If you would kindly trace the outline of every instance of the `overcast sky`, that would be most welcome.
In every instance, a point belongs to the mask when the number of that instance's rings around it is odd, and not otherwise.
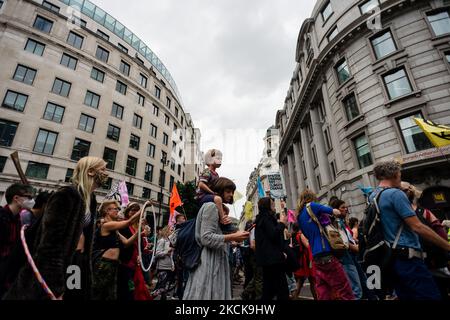
[[[246,187],[250,173],[257,165],[263,153],[263,137],[266,129],[274,123],[277,110],[282,107],[295,66],[295,53],[297,38],[303,20],[310,17],[315,1],[309,0],[116,0],[91,0],[120,21],[145,42],[160,58],[173,76],[183,99],[185,112],[191,113],[194,123],[202,132],[202,149],[219,148],[224,152],[223,165],[218,171],[220,175],[228,177],[235,181],[240,192],[245,195]],[[235,204],[236,216],[242,211],[243,200]]]

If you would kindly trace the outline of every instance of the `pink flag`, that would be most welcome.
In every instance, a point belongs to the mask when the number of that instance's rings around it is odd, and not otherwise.
[[[126,183],[123,181],[121,181],[119,185],[119,192],[121,199],[121,203],[122,207],[126,207],[129,203],[129,199],[128,194]]]
[[[288,210],[288,223],[294,223],[296,222],[295,217],[295,211],[293,210]]]

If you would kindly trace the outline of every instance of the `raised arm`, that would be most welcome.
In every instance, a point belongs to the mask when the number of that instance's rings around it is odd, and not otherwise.
[[[119,237],[124,246],[127,247],[131,246],[137,239],[139,233],[137,232],[135,232],[131,237],[127,239],[122,235],[119,232]]]
[[[107,232],[109,232],[123,229],[130,226],[131,225],[138,220],[140,216],[140,212],[135,213],[130,219],[123,221],[113,221],[105,222],[102,226],[102,231]]]

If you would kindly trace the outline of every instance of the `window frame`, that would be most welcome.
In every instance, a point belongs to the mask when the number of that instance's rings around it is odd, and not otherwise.
[[[140,145],[140,140],[141,140],[139,136],[132,133],[130,135],[129,148],[133,149],[134,150],[139,151]]]
[[[354,168],[357,170],[363,170],[369,168],[374,165],[374,155],[373,150],[371,146],[370,140],[368,136],[368,133],[366,129],[362,130],[360,130],[356,132],[350,137],[349,137],[352,150],[352,154],[356,165],[358,165]],[[361,167],[356,147],[356,140],[363,136],[365,136],[367,140],[367,144],[368,146],[371,159],[371,164],[365,167]]]
[[[34,54],[38,56],[43,56],[46,46],[44,43],[37,41],[31,38],[27,38],[27,42],[25,44],[24,51]],[[27,49],[27,48],[31,41],[32,42],[34,43],[34,48],[32,51],[28,50]],[[42,51],[41,54],[36,53],[36,50],[37,46],[41,46],[42,47]]]
[[[44,33],[50,34],[53,28],[55,22],[54,21],[43,16],[38,14],[35,18],[32,27],[35,29],[40,31]],[[36,24],[38,19],[42,19],[45,23],[50,23],[50,29],[47,31],[44,30],[37,27]]]
[[[33,86],[35,80],[37,75],[37,69],[32,68],[22,64],[18,64],[13,75],[13,80],[18,82],[23,83],[27,85]],[[25,68],[26,70],[22,81],[16,78],[17,73],[19,69],[20,68]],[[33,79],[32,77],[31,83],[26,82],[27,76],[29,71],[34,72]]]
[[[100,61],[105,62],[103,63],[108,63],[109,58],[110,54],[109,50],[106,49],[99,45],[98,45],[96,50],[95,57]],[[106,54],[106,59],[104,59],[104,57]],[[100,51],[100,55],[99,53]]]
[[[83,104],[87,106],[98,110],[100,105],[101,96],[89,90],[87,90]],[[91,96],[90,103],[87,103],[88,98],[89,94]],[[96,105],[92,103],[95,101],[97,101]]]
[[[29,96],[25,94],[13,90],[9,90],[9,88],[6,92],[1,106],[4,108],[15,111],[24,113],[23,112],[25,111],[26,105],[28,101]],[[13,106],[6,104],[6,101],[9,93],[13,94],[17,95],[16,96],[14,100],[14,104]],[[20,96],[25,97],[25,101],[22,108],[22,105],[20,110],[20,108],[17,108],[17,101]]]
[[[70,94],[71,90],[72,83],[64,80],[60,78],[56,77],[54,81],[52,86],[51,93],[58,95],[62,97],[68,98]],[[55,86],[57,82],[58,81],[59,81],[62,83],[59,92],[56,92],[55,90]],[[69,85],[67,93],[67,95],[65,95],[61,94],[65,85],[69,84],[67,85]]]
[[[74,161],[78,161],[82,158],[88,156],[91,150],[90,150],[92,143],[89,141],[75,137],[70,158],[70,159]],[[76,143],[78,141],[84,143],[85,143],[88,145],[87,154],[83,155],[78,155],[80,156],[79,158],[75,157],[74,158]],[[76,152],[80,153],[79,151]]]
[[[71,30],[68,35],[67,40],[66,38],[66,43],[73,47],[78,49],[80,50],[82,49],[85,37]],[[69,42],[69,40],[71,37],[72,36],[73,36],[75,41],[72,42],[74,43]],[[79,46],[76,45],[76,44],[81,38],[81,42]]]
[[[137,173],[138,162],[138,158],[136,158],[132,156],[128,155],[127,157],[127,161],[125,171],[126,174],[130,176],[134,176],[135,177]],[[134,160],[134,167],[131,167],[130,164],[130,160]],[[127,170],[131,169],[134,171],[131,173]]]
[[[126,95],[127,93],[128,86],[126,84],[119,80],[117,80],[116,85],[116,92],[118,92],[123,95]],[[123,89],[125,90],[122,90]]]
[[[107,169],[114,171],[115,169],[117,158],[117,150],[112,149],[108,147],[105,147],[104,150],[102,159],[107,163]],[[114,154],[114,159],[107,158],[106,155],[107,151],[110,152],[111,150],[111,154]],[[112,165],[110,165],[110,161],[108,160],[112,160]]]
[[[132,123],[133,127],[134,127],[141,130],[142,128],[143,121],[143,117],[138,114],[134,113]]]
[[[113,102],[112,106],[111,113],[110,115],[118,119],[123,120],[124,111],[124,107],[121,105],[115,102]],[[117,110],[121,110],[121,115],[119,118],[117,115]],[[116,111],[114,115],[114,109],[116,106]]]
[[[39,128],[38,131],[33,148],[33,152],[36,153],[50,156],[54,154],[55,149],[58,139],[59,133],[49,130],[41,128]],[[43,146],[42,151],[36,150],[39,137],[40,137],[41,132],[47,134],[45,140],[45,142]],[[50,152],[45,152],[46,147],[47,149],[47,144],[49,137],[50,134],[54,135],[54,142]]]
[[[91,79],[92,79],[103,84],[105,79],[106,74],[107,73],[95,67],[92,67],[91,72],[91,76],[90,74]],[[97,79],[99,77],[95,78],[94,79],[93,74],[95,70],[97,77],[99,73],[100,74],[102,75],[102,79],[101,81]]]
[[[50,165],[45,163],[41,163],[33,161],[29,161],[27,165],[27,167],[25,171],[25,176],[26,176],[32,179],[45,180],[47,180],[48,175],[50,167]],[[30,175],[30,166],[33,165],[38,165],[42,167],[40,169],[44,168],[45,170],[45,177],[39,177]]]
[[[0,146],[3,147],[10,147],[13,145],[16,134],[19,127],[19,123],[5,119],[0,119],[0,129],[2,129],[1,126],[4,125],[8,125],[8,129],[12,128],[14,125],[14,135],[10,134],[8,138],[7,136],[8,139],[12,137],[13,138],[9,140],[3,139],[5,137],[2,137],[6,134],[5,130],[0,130]],[[6,144],[4,144],[4,141],[9,142]],[[2,128],[5,129],[7,128]]]
[[[94,133],[96,121],[96,118],[90,115],[83,113],[81,113],[78,126],[78,129],[85,132],[90,133]],[[92,127],[92,131],[87,130],[89,122],[90,121],[92,122],[93,119]],[[82,120],[83,116],[86,120],[86,123],[84,123],[84,129],[80,126],[82,126]]]
[[[68,68],[72,70],[76,70],[78,63],[78,59],[64,52],[63,53],[61,57],[60,64],[61,65]],[[66,56],[68,59],[68,64],[63,64],[63,61]],[[75,61],[75,64],[73,68],[70,65],[70,63],[73,61]]]
[[[118,142],[120,141],[121,128],[110,123],[109,122],[107,129],[107,133],[106,138],[113,141]],[[109,137],[109,132],[111,127],[114,135],[115,132],[118,132],[117,136],[117,140],[112,137]]]
[[[122,74],[126,76],[130,76],[131,69],[131,65],[122,59],[121,59],[120,63],[119,70]]]
[[[63,122],[65,111],[65,107],[52,102],[48,101],[45,108],[44,113],[42,117],[45,120],[61,124]],[[55,121],[55,115],[56,111],[58,108],[62,109],[61,121]],[[47,109],[50,106],[48,105],[52,105],[54,108],[51,119],[47,118],[46,119]]]

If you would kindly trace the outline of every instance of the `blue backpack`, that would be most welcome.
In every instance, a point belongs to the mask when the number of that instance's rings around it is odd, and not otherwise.
[[[177,232],[175,250],[175,256],[179,258],[185,269],[192,271],[196,269],[200,263],[202,248],[197,242],[195,238],[195,233],[196,219],[194,218],[183,223],[177,228]]]

